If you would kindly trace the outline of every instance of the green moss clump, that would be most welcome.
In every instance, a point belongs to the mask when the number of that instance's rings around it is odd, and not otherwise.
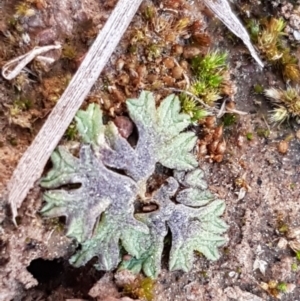
[[[13,104],[13,107],[18,108],[20,110],[28,110],[32,108],[33,107],[33,103],[32,100],[31,100],[27,98],[21,98],[16,100],[15,100]]]
[[[288,225],[283,223],[284,224],[280,224],[278,230],[280,233],[284,233],[283,234],[288,232],[289,230],[289,226]]]
[[[257,128],[256,131],[256,133],[259,137],[264,138],[268,138],[270,134],[270,131],[268,129],[262,128]]]
[[[63,45],[62,52],[62,57],[69,60],[73,60],[75,59],[77,55],[77,51],[75,45],[74,45],[70,43],[66,43]]]
[[[18,142],[16,138],[17,137],[9,136],[7,137],[7,141],[11,146],[16,147],[18,144]]]
[[[297,250],[296,253],[296,257],[299,262],[300,260],[300,250]]]
[[[218,51],[213,51],[204,56],[198,55],[192,58],[190,63],[193,74],[193,80],[188,92],[192,93],[195,97],[194,99],[187,95],[183,92],[180,98],[183,111],[191,116],[193,121],[197,121],[202,119],[209,115],[206,105],[212,107],[214,106],[216,101],[223,97],[223,89],[227,82],[228,78],[227,53],[222,53]],[[201,99],[202,104],[196,100]]]
[[[77,139],[78,137],[78,131],[76,126],[74,122],[72,122],[67,129],[64,136],[67,140],[73,141]]]
[[[291,268],[292,272],[297,272],[298,271],[298,267],[297,263],[292,263]]]
[[[193,122],[194,121],[198,121],[203,119],[209,115],[209,112],[199,105],[195,100],[183,93],[179,96],[181,103],[183,112],[190,115]]]
[[[255,84],[253,88],[254,92],[254,93],[258,94],[262,94],[264,91],[264,87],[263,86],[259,84]]]
[[[129,284],[124,287],[124,294],[133,298],[148,301],[152,301],[154,296],[155,281],[152,279],[148,277],[146,278],[142,278],[142,276],[139,276],[133,283]]]
[[[190,89],[193,94],[198,97],[202,99],[208,105],[212,106],[216,100],[220,99],[222,94],[221,87],[222,84],[225,80],[225,71],[228,69],[226,61],[227,61],[227,53],[222,53],[218,51],[208,53],[208,54],[204,56],[196,56],[191,60],[191,64],[192,70],[195,76],[195,79]]]
[[[285,293],[287,292],[287,283],[283,282],[279,282],[281,283],[278,283],[277,288],[280,292]]]
[[[224,115],[222,119],[224,127],[228,127],[233,125],[236,124],[237,120],[237,115],[235,114],[228,113],[224,114]]]
[[[246,134],[247,141],[248,140],[249,141],[253,140],[253,133],[249,132]]]

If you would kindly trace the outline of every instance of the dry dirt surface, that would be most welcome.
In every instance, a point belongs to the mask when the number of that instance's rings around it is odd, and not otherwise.
[[[220,249],[221,258],[212,263],[197,253],[191,272],[168,272],[167,263],[163,262],[163,271],[154,284],[152,300],[163,301],[207,300],[218,301],[269,301],[273,300],[294,301],[300,300],[300,262],[295,255],[300,246],[300,204],[299,200],[300,154],[300,134],[298,125],[293,119],[276,127],[268,123],[268,111],[272,108],[263,95],[254,93],[253,87],[258,84],[265,88],[285,86],[280,72],[268,64],[262,71],[252,59],[242,43],[227,30],[199,1],[180,0],[144,1],[106,68],[90,93],[83,107],[92,102],[100,104],[108,120],[127,114],[124,103],[127,98],[136,97],[142,89],[153,91],[158,101],[175,89],[184,89],[191,76],[188,66],[189,59],[196,55],[204,55],[211,49],[219,49],[228,51],[230,78],[227,84],[228,89],[218,106],[225,100],[234,100],[236,109],[249,113],[245,115],[225,116],[217,124],[225,123],[223,136],[226,143],[226,151],[220,163],[200,157],[199,166],[204,169],[210,190],[226,201],[226,210],[223,218],[229,226],[227,233],[228,243]],[[0,65],[30,50],[35,46],[49,45],[58,40],[63,46],[61,51],[48,54],[57,59],[50,67],[34,60],[15,80],[7,81],[0,76],[0,191],[3,191],[18,161],[37,133],[82,60],[97,34],[111,13],[116,1],[90,0],[32,0],[16,1],[0,0]],[[4,195],[0,195],[0,300],[56,300],[86,300],[109,301],[151,300],[137,291],[129,291],[124,288],[132,275],[120,275],[114,271],[107,273],[95,270],[92,262],[81,268],[76,269],[67,262],[76,249],[74,243],[64,235],[64,219],[45,220],[38,214],[42,205],[41,190],[37,184],[30,193],[20,209],[16,228],[11,220],[11,214]],[[249,12],[251,16],[263,18],[281,12],[286,3],[250,0],[236,3],[236,12],[242,18]],[[61,143],[72,149],[78,148],[78,136],[71,124]],[[195,126],[201,140],[202,124]],[[154,20],[146,14],[153,10],[156,15]],[[297,55],[295,40],[289,43]],[[183,18],[187,25],[179,27]],[[177,65],[166,60],[171,57]],[[176,29],[168,27],[170,22]]]

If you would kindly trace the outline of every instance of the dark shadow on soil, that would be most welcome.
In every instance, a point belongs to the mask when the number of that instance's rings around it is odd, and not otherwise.
[[[27,269],[37,280],[39,284],[34,290],[43,292],[45,297],[49,296],[56,290],[72,290],[72,291],[76,297],[86,298],[88,300],[92,300],[88,295],[89,291],[94,284],[98,280],[103,276],[103,272],[97,271],[93,266],[94,262],[91,262],[84,267],[80,268],[75,268],[70,265],[68,261],[62,258],[51,260],[45,260],[41,258],[37,258],[39,259],[33,260]]]

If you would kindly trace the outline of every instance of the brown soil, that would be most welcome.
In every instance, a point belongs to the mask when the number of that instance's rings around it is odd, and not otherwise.
[[[227,148],[222,162],[216,164],[201,158],[200,165],[206,173],[210,189],[226,202],[225,220],[229,225],[227,245],[221,248],[222,257],[216,262],[210,262],[203,257],[196,255],[193,268],[189,273],[177,272],[168,272],[166,262],[154,290],[154,300],[211,300],[215,301],[246,300],[274,300],[295,301],[300,299],[300,274],[295,253],[290,246],[297,242],[297,235],[293,234],[300,226],[299,180],[300,142],[297,125],[292,121],[279,127],[273,127],[267,123],[267,112],[271,107],[264,97],[253,92],[253,85],[284,87],[279,71],[267,66],[262,72],[251,58],[242,43],[236,38],[200,4],[182,0],[164,1],[145,1],[85,103],[94,102],[100,103],[109,119],[126,114],[124,102],[127,98],[137,96],[142,89],[154,91],[158,101],[170,92],[167,88],[183,89],[183,76],[177,75],[175,70],[164,70],[164,58],[171,57],[180,63],[188,61],[189,51],[197,51],[189,43],[195,35],[192,28],[176,33],[165,30],[167,25],[158,18],[158,24],[148,24],[147,37],[138,38],[146,24],[144,15],[146,7],[154,7],[160,15],[170,13],[175,21],[186,16],[192,25],[199,20],[198,29],[209,36],[208,44],[196,45],[200,53],[206,53],[210,49],[220,48],[229,52],[231,78],[238,90],[234,96],[229,93],[223,97],[234,99],[238,110],[248,112],[247,116],[238,116],[237,121],[223,130]],[[28,51],[37,45],[47,45],[57,41],[63,44],[62,53],[50,53],[54,57],[59,57],[50,69],[35,62],[27,66],[30,72],[26,71],[10,82],[0,77],[0,191],[3,191],[18,161],[35,136],[79,65],[82,58],[107,19],[116,1],[77,1],[66,0],[0,1],[0,65]],[[105,300],[104,292],[89,295],[90,290],[99,280],[98,287],[104,286],[107,297],[123,297],[123,291],[115,285],[113,274],[96,271],[92,262],[78,270],[70,265],[67,260],[77,247],[64,235],[62,219],[45,220],[38,213],[42,203],[40,187],[36,185],[20,209],[17,229],[12,223],[9,209],[4,197],[0,197],[0,300]],[[76,144],[77,135],[69,128],[61,143],[70,146]],[[288,144],[287,154],[278,152],[278,143],[292,133],[293,138]],[[257,14],[273,13],[267,5],[260,11],[255,1],[249,1],[249,6]],[[281,294],[271,284],[275,281],[288,284],[289,292]],[[176,53],[173,48],[180,44],[187,54]],[[24,33],[28,33],[30,41],[25,42]],[[20,4],[28,5],[21,11]],[[261,283],[269,285],[264,290]]]

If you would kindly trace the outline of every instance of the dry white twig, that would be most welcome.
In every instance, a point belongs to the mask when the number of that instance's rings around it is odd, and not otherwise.
[[[227,26],[229,30],[230,30],[243,41],[252,56],[256,61],[263,69],[264,65],[260,58],[258,57],[257,53],[252,44],[248,33],[244,27],[236,16],[232,11],[230,6],[227,0],[204,0],[205,5]]]
[[[162,88],[165,90],[170,90],[176,92],[185,94],[191,97],[201,104],[202,106],[210,112],[215,112],[217,118],[221,118],[225,113],[235,113],[239,115],[246,115],[249,113],[235,109],[226,109],[226,101],[223,102],[221,108],[219,109],[215,107],[212,107],[208,105],[201,99],[195,95],[191,92],[185,90],[169,87],[171,88]]]
[[[10,80],[11,80],[20,74],[20,73],[25,67],[28,64],[34,59],[42,54],[43,54],[51,50],[58,49],[62,48],[61,47],[61,44],[51,45],[40,47],[36,47],[30,51],[25,54],[11,60],[6,63],[2,68],[2,75],[5,79]]]
[[[221,118],[224,114],[229,113],[234,113],[240,115],[247,115],[248,113],[249,112],[242,111],[232,108],[226,108],[226,99],[222,104],[220,108],[216,117],[219,118]]]
[[[12,209],[14,223],[17,215],[17,210],[21,205],[29,191],[34,185],[35,181],[39,179],[50,156],[80,107],[85,98],[111,56],[140,5],[143,0],[119,0],[108,20],[91,47],[69,85],[54,108],[40,131],[32,143],[22,157],[7,186],[8,200]],[[19,65],[18,66],[19,69],[24,68]]]
[[[191,92],[181,89],[169,87],[170,88],[162,88],[165,90],[170,90],[176,92],[185,94],[191,97],[201,104],[201,105],[209,111],[214,111],[219,112],[218,108],[212,107],[208,105],[195,95]]]

